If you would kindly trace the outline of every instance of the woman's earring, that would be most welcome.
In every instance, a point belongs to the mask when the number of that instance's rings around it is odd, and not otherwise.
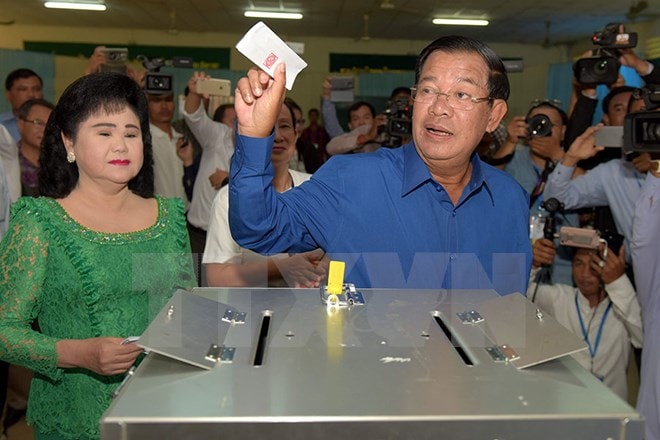
[[[73,151],[68,151],[67,154],[67,162],[70,163],[74,163],[76,159],[75,155]]]

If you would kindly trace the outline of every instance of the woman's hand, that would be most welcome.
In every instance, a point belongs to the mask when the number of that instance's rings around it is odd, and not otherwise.
[[[285,87],[286,79],[285,66],[282,62],[276,67],[274,80],[265,72],[256,68],[250,69],[246,77],[241,78],[238,82],[235,94],[235,109],[237,114],[238,134],[253,137],[268,137],[271,133],[278,117],[285,95]]]
[[[124,373],[132,366],[139,354],[143,353],[143,349],[134,343],[122,344],[123,339],[114,337],[99,337],[101,338],[78,339],[69,339],[57,341],[56,348],[58,356],[58,367],[65,368],[84,368],[101,375],[110,376]]]

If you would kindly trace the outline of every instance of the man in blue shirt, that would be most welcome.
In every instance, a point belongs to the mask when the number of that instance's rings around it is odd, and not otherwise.
[[[5,85],[6,90],[5,93],[6,98],[11,106],[11,110],[6,112],[0,113],[0,123],[7,128],[16,143],[21,139],[17,124],[18,110],[23,103],[31,99],[42,99],[43,95],[42,90],[43,86],[43,82],[40,76],[30,69],[22,68],[10,72],[6,78]]]
[[[273,79],[255,68],[239,81],[235,105],[238,119],[236,143],[230,174],[230,224],[233,236],[241,245],[261,253],[297,252],[321,247],[332,259],[346,261],[346,281],[355,283],[357,287],[453,289],[494,289],[501,294],[525,291],[531,262],[531,250],[528,234],[528,195],[510,176],[481,162],[474,151],[485,132],[494,130],[506,112],[509,84],[502,62],[489,47],[469,38],[452,36],[439,38],[423,50],[417,62],[413,117],[413,142],[396,149],[381,149],[372,153],[333,158],[321,167],[309,181],[285,193],[277,194],[271,184],[273,171],[270,162],[274,122],[284,96],[285,71],[280,64]]]

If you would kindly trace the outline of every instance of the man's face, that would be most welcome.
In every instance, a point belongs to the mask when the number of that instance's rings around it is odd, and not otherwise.
[[[361,126],[372,125],[374,121],[374,117],[369,107],[365,106],[361,106],[356,109],[350,113],[349,117],[349,121],[348,125],[351,130],[353,130]]]
[[[46,123],[51,113],[51,109],[40,105],[33,105],[27,115],[25,119],[19,119],[17,122],[17,126],[21,136],[21,142],[33,147],[38,148],[40,147],[44,134]]]
[[[449,106],[445,95],[441,95],[427,103],[416,101],[413,106],[413,137],[416,148],[422,159],[428,167],[467,161],[472,153],[483,137],[485,132],[494,130],[506,112],[506,101],[499,99],[492,100],[492,106],[486,101],[474,103],[470,110],[459,110]],[[443,93],[457,93],[468,94],[475,98],[489,97],[488,80],[489,70],[482,58],[475,53],[447,53],[437,50],[428,57],[420,73],[417,88],[428,88]]]
[[[593,250],[585,249],[577,249],[572,264],[572,272],[573,278],[579,290],[584,296],[588,297],[599,294],[601,284],[599,274],[592,268],[591,259]]]
[[[628,103],[633,92],[623,92],[614,96],[611,100],[608,106],[608,110],[607,114],[603,115],[603,119],[607,126],[624,126],[624,119],[627,113]]]
[[[529,140],[530,144],[540,141],[551,143],[555,146],[560,146],[566,130],[566,126],[564,126],[564,122],[561,118],[561,114],[553,107],[542,105],[541,107],[537,107],[529,112],[528,120],[537,115],[546,115],[552,125],[552,130],[549,136],[538,137],[534,136]]]
[[[22,104],[31,99],[43,99],[42,85],[39,79],[35,75],[27,78],[20,78],[14,81],[14,82],[10,89],[5,92],[6,98],[11,105],[13,113],[16,113]]]
[[[172,122],[174,114],[174,103],[172,94],[168,93],[169,94],[148,94],[148,108],[150,121],[154,124],[168,124]]]

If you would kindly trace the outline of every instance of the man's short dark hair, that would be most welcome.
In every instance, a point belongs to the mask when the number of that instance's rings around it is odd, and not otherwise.
[[[367,107],[371,113],[372,117],[375,117],[375,108],[369,103],[365,101],[358,101],[354,103],[348,108],[348,114],[350,119],[351,114],[356,111],[360,108],[363,107]]]
[[[30,99],[21,105],[18,110],[18,117],[21,119],[26,119],[32,107],[37,106],[41,106],[52,110],[56,107],[52,103],[46,100],[42,99]]]
[[[39,192],[42,196],[62,198],[68,195],[76,185],[79,177],[77,164],[67,162],[67,153],[62,136],[75,140],[83,122],[101,110],[113,115],[127,108],[136,113],[139,120],[143,145],[143,165],[137,175],[128,183],[128,187],[136,194],[146,198],[153,197],[154,189],[153,154],[148,113],[148,106],[145,93],[135,81],[126,75],[112,72],[99,72],[83,76],[69,85],[60,98],[46,125],[39,162],[40,167],[38,176]]]
[[[602,109],[604,113],[609,115],[609,105],[612,99],[616,96],[622,93],[632,93],[635,89],[635,87],[629,86],[619,86],[621,87],[616,87],[610,90],[610,91],[605,97],[602,102]]]
[[[40,83],[43,87],[43,81],[41,77],[35,72],[29,69],[25,68],[20,68],[11,72],[7,75],[5,83],[5,87],[7,91],[11,90],[15,82],[19,79],[35,77],[39,80]]]
[[[530,108],[526,115],[526,119],[528,119],[532,111],[539,108],[549,108],[553,109],[558,112],[562,121],[562,125],[566,126],[568,123],[568,116],[566,112],[562,109],[556,105],[549,101],[541,101]]]
[[[404,94],[410,97],[411,95],[411,91],[409,87],[400,86],[393,89],[390,96],[390,100],[394,100],[394,99],[397,95]]]
[[[488,87],[490,98],[507,100],[510,92],[510,86],[504,65],[502,61],[490,47],[478,40],[467,37],[452,35],[454,36],[443,36],[433,41],[422,50],[417,60],[415,71],[415,83],[419,82],[422,69],[429,56],[436,51],[440,51],[448,53],[472,53],[480,55],[489,69]]]

